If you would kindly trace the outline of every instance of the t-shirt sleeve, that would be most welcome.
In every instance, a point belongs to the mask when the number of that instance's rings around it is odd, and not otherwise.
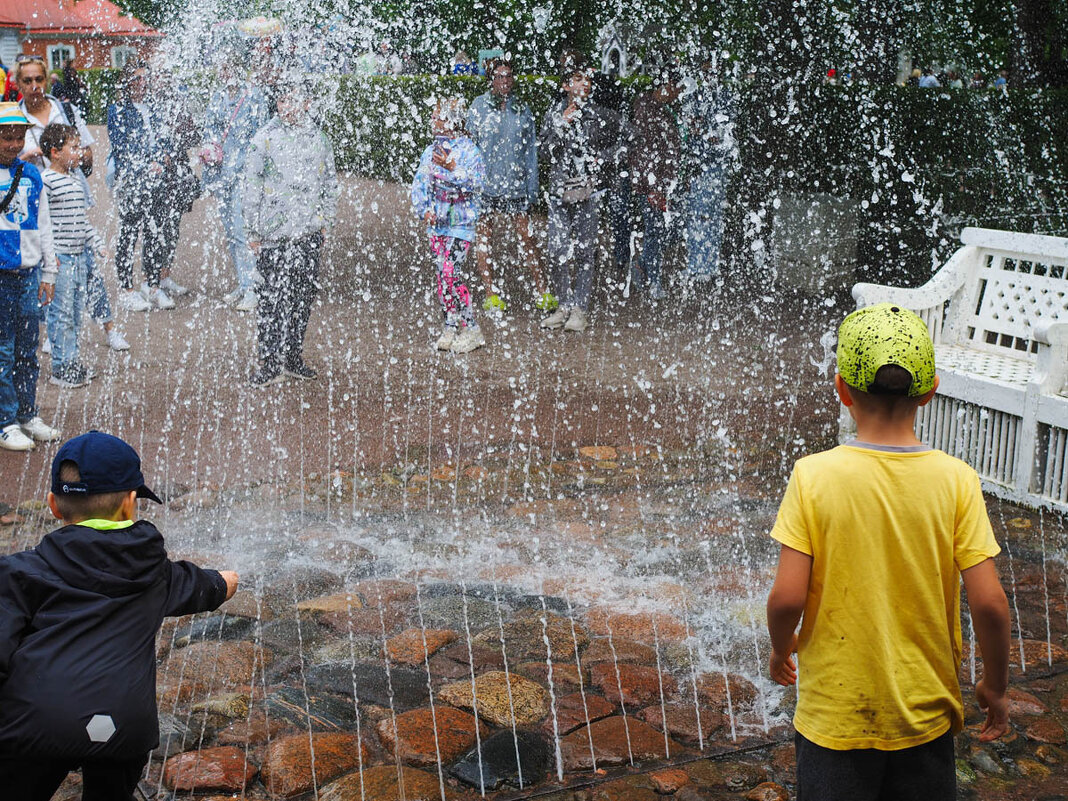
[[[782,544],[809,556],[813,555],[811,536],[803,511],[799,473],[796,464],[792,472],[771,533],[771,537]]]
[[[982,493],[979,477],[974,470],[968,469],[961,478],[954,536],[954,559],[958,570],[963,571],[997,555],[1001,550],[995,539]]]

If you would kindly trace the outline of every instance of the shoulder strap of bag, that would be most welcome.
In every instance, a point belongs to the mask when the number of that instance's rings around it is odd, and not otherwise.
[[[6,194],[0,202],[0,215],[5,214],[13,199],[18,188],[22,175],[25,164],[20,161],[17,165],[15,169],[10,187]]]
[[[62,99],[60,102],[65,116],[67,125],[76,126],[76,117],[73,105],[69,99]]]
[[[222,137],[221,144],[225,143],[236,119],[247,97],[247,93],[242,93],[242,94],[232,114]]]

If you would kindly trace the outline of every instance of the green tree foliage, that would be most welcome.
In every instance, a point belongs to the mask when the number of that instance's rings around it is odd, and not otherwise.
[[[360,22],[353,52],[376,49],[381,42],[389,42],[395,51],[416,53],[428,72],[442,71],[459,49],[474,57],[479,50],[500,48],[513,55],[521,72],[552,72],[559,52],[567,46],[595,55],[599,30],[611,21],[626,29],[628,42],[641,58],[720,52],[737,61],[745,72],[756,72],[776,83],[817,81],[831,66],[870,83],[891,83],[896,77],[901,53],[918,65],[953,66],[966,78],[976,70],[989,79],[1002,67],[1010,68],[1013,85],[1068,86],[1068,0],[754,0],[469,0],[460,3],[453,0],[326,0],[301,6],[302,21],[309,23],[336,16]],[[278,0],[225,0],[216,7],[220,20],[264,13],[291,19],[293,6]],[[120,0],[122,7],[152,26],[166,27],[184,7],[172,0]]]

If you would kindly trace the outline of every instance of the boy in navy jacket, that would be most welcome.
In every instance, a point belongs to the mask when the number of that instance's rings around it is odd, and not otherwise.
[[[150,522],[136,519],[138,497],[161,502],[145,485],[138,455],[125,441],[92,430],[63,444],[53,461],[49,507],[65,525],[47,535],[36,548],[0,559],[0,782],[5,798],[48,801],[70,771],[82,768],[84,801],[130,801],[151,750],[158,745],[155,638],[163,618],[213,610],[234,594],[238,580],[237,573],[204,570],[188,562],[169,561],[161,534]]]

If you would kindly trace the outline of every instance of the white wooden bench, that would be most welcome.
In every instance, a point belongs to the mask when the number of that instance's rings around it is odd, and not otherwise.
[[[859,307],[888,301],[915,311],[927,324],[935,344],[937,370],[941,380],[935,399],[918,414],[917,433],[921,440],[966,461],[978,471],[988,492],[1025,505],[1068,510],[1068,247],[1067,238],[966,227],[961,235],[962,246],[922,288],[910,289],[860,283],[851,291]],[[851,435],[851,420],[844,414],[841,429],[843,439]]]

